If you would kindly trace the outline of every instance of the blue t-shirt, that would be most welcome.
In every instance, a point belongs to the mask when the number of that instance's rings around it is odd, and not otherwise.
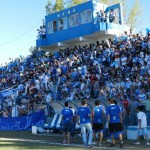
[[[97,106],[93,109],[94,113],[93,123],[102,124],[103,112],[103,107],[101,106]]]
[[[110,117],[110,123],[120,123],[120,116],[121,110],[119,106],[114,104],[111,104],[111,105],[107,107],[107,115],[111,116]]]
[[[63,124],[67,123],[71,123],[73,114],[72,110],[68,108],[64,108],[61,113],[61,114],[63,117],[62,123],[65,123]]]
[[[89,108],[87,107],[82,106],[78,108],[78,114],[80,117],[80,124],[90,123],[90,116],[91,112]]]
[[[67,66],[61,66],[61,72],[64,76],[67,72]]]

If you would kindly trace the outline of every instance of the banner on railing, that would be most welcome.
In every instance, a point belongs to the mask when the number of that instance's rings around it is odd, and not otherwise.
[[[30,130],[33,125],[39,126],[43,126],[44,122],[44,112],[42,111],[34,113],[33,114],[21,117],[11,117],[5,118],[7,117],[1,117],[0,120],[0,130]]]

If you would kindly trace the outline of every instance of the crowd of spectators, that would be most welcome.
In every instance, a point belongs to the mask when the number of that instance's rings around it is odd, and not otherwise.
[[[18,89],[16,97],[11,96],[1,100],[1,110],[5,110],[6,114],[11,114],[13,117],[13,110],[19,108],[18,115],[25,115],[31,113],[37,109],[41,109],[41,102],[49,103],[52,101],[57,101],[68,100],[73,101],[84,99],[95,99],[106,100],[111,97],[122,101],[126,100],[130,103],[126,106],[128,113],[131,114],[130,120],[132,124],[136,124],[136,117],[134,109],[139,105],[148,105],[144,107],[150,116],[150,104],[145,102],[150,100],[150,36],[149,32],[145,37],[138,34],[128,34],[126,32],[113,40],[109,38],[108,42],[100,41],[82,46],[76,46],[72,48],[61,49],[57,52],[51,53],[36,50],[29,56],[23,59],[22,57],[10,62],[8,65],[0,67],[0,90],[6,89],[15,85]]]

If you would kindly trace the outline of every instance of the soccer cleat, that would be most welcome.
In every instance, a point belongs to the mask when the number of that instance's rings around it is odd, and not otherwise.
[[[87,144],[86,146],[84,143],[83,148],[87,148]]]
[[[121,141],[120,144],[120,148],[123,148],[123,141]]]
[[[102,147],[103,146],[102,143],[99,143],[99,147]]]
[[[96,145],[98,143],[94,142],[93,141],[92,145]]]
[[[87,148],[92,148],[92,145],[87,145]]]
[[[110,147],[115,147],[115,145],[116,144],[112,143],[111,142]]]
[[[148,143],[147,141],[146,145],[150,145],[149,141]]]
[[[135,142],[134,145],[140,145],[140,142]]]
[[[68,143],[64,140],[63,143],[64,144]]]

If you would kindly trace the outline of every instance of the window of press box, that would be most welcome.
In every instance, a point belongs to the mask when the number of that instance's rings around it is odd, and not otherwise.
[[[88,11],[84,11],[80,13],[81,19],[81,24],[86,24],[84,23],[92,22],[92,11],[90,10],[86,10]]]
[[[53,21],[53,32],[56,32],[57,30],[57,21]]]
[[[76,15],[71,15],[69,18],[69,26],[71,27],[78,26],[80,23],[80,19],[79,14],[74,14]]]
[[[53,33],[53,22],[49,22],[47,25],[47,33],[49,34]]]
[[[63,18],[61,18],[61,19],[57,21],[58,25],[58,31],[63,30],[68,28],[68,26],[67,17]]]

